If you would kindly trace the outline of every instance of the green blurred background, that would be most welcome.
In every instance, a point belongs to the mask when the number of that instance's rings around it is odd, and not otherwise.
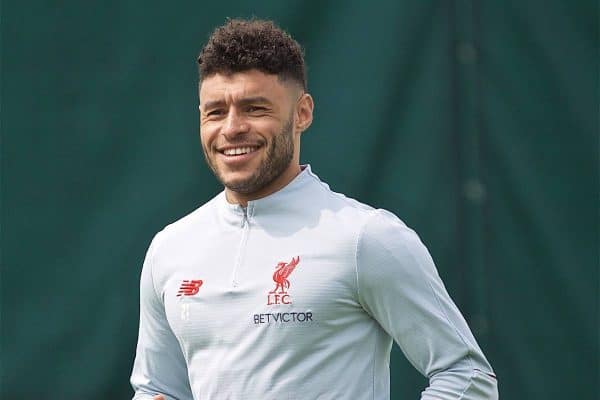
[[[335,190],[394,212],[420,233],[437,263],[438,269],[498,375],[501,399],[595,399],[598,392],[598,3],[591,1],[355,1],[169,2],[124,0],[120,1],[3,1],[1,5],[1,224],[1,398],[5,400],[54,399],[128,399],[132,393],[128,381],[134,355],[138,320],[138,279],[145,250],[155,232],[202,204],[221,189],[203,162],[198,139],[196,55],[214,27],[235,16],[273,18],[299,40],[306,49],[310,90],[316,101],[315,123],[304,136],[302,158]],[[426,382],[394,347],[392,359],[392,399],[417,399]]]

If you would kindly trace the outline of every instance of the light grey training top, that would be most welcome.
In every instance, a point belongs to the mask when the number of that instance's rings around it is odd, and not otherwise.
[[[467,399],[471,400],[498,399],[497,383],[492,370],[459,311],[448,295],[426,248],[415,233],[393,214],[372,208],[332,191],[306,166],[294,180],[281,190],[264,198],[249,202],[246,208],[228,203],[223,192],[189,215],[168,226],[155,237],[148,251],[142,272],[139,339],[131,380],[135,393],[134,400],[149,399],[161,392],[167,399],[234,400],[389,400],[389,354],[394,340],[415,368],[429,378],[429,385],[422,393],[422,400]]]

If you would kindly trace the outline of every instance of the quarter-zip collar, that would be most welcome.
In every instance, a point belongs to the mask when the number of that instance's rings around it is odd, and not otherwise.
[[[267,213],[278,212],[292,208],[302,200],[296,196],[304,187],[312,182],[319,181],[318,177],[311,172],[310,164],[301,165],[302,170],[296,177],[280,190],[262,198],[255,200],[248,201],[246,208],[238,204],[232,204],[227,201],[224,190],[217,197],[217,206],[222,217],[227,224],[239,227],[241,227],[255,216]]]

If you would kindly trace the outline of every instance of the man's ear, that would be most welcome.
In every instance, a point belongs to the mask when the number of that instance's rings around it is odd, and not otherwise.
[[[297,131],[302,132],[306,130],[312,124],[313,116],[314,103],[311,95],[307,93],[303,93],[298,100],[296,108],[296,116],[295,127]]]

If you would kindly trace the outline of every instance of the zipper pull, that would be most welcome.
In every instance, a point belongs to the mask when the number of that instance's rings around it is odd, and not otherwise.
[[[248,214],[247,207],[242,207],[243,212],[242,227],[242,228],[246,227],[246,225],[248,222]]]

